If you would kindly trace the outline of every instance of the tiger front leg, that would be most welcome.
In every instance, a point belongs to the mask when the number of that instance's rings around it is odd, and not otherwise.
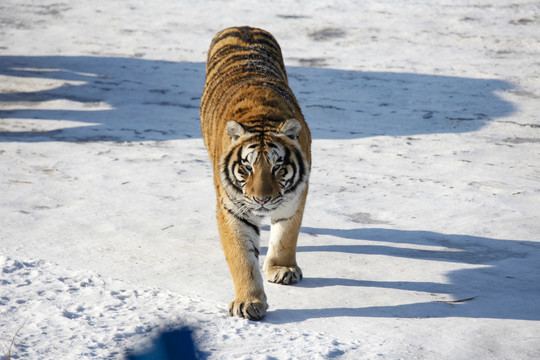
[[[223,247],[235,288],[235,299],[229,304],[229,315],[244,318],[251,320],[261,320],[265,315],[268,307],[261,274],[259,268],[258,253],[259,255],[259,230],[257,226],[247,221],[236,217],[224,208],[221,213],[218,209],[218,226],[220,230],[220,234]]]
[[[295,214],[295,215],[287,219],[278,219],[272,221],[268,250],[263,269],[269,282],[287,285],[299,282],[303,276],[302,271],[296,262],[296,251],[297,241],[301,223],[303,211],[303,201]]]

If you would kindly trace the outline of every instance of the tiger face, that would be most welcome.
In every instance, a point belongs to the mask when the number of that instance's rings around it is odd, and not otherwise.
[[[285,211],[288,205],[296,202],[304,189],[308,176],[308,167],[297,140],[300,129],[300,123],[296,120],[288,120],[280,131],[268,133],[263,136],[248,131],[238,123],[231,120],[227,126],[227,131],[231,139],[231,146],[223,158],[221,170],[222,183],[226,185],[227,194],[239,212],[244,213],[248,211],[257,216],[272,216],[281,211]]]

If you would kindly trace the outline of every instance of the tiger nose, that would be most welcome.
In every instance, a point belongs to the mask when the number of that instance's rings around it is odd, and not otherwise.
[[[258,203],[261,205],[263,205],[268,202],[271,198],[272,197],[255,197],[254,195],[253,199]]]

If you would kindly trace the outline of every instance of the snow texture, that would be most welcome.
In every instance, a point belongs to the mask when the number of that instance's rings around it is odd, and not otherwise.
[[[93,1],[3,0],[0,4],[0,332],[0,358],[25,359],[122,359],[130,351],[144,350],[160,332],[189,326],[202,359],[534,359],[540,356],[540,3],[527,1],[398,1],[177,1]],[[281,44],[290,80],[313,134],[313,164],[308,201],[297,253],[305,277],[297,286],[265,285],[271,308],[262,323],[227,317],[226,309],[234,291],[218,237],[210,163],[200,135],[198,108],[202,90],[207,49],[214,34],[227,26],[250,25],[270,30]],[[269,228],[263,227],[261,265],[265,254]]]

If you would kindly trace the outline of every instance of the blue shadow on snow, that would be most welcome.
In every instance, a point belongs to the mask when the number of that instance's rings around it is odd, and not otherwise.
[[[170,62],[129,58],[77,56],[0,56],[0,75],[9,76],[0,95],[0,141],[30,142],[51,141],[82,142],[105,141],[124,142],[155,141],[194,138],[200,138],[199,107],[205,73],[205,63]],[[515,107],[496,94],[514,88],[509,82],[497,80],[386,72],[362,72],[303,67],[288,67],[290,84],[298,99],[311,129],[314,139],[348,139],[381,135],[398,136],[437,133],[454,133],[475,131],[494,119],[510,115]],[[63,120],[72,122],[67,126]]]
[[[443,234],[426,231],[410,231],[379,228],[333,229],[302,227],[302,234],[315,237],[322,235],[324,240],[316,245],[298,246],[298,253],[307,252],[345,253],[360,256],[381,255],[391,257],[403,257],[418,261],[418,268],[429,266],[429,262],[448,262],[464,264],[463,269],[451,271],[446,275],[448,283],[395,281],[376,281],[346,278],[310,278],[309,274],[295,286],[309,288],[336,287],[335,303],[339,305],[340,297],[339,287],[383,288],[424,293],[430,301],[390,306],[369,306],[357,308],[342,307],[314,309],[275,309],[269,313],[267,321],[274,323],[298,322],[312,318],[331,317],[383,317],[406,318],[436,318],[457,317],[529,320],[540,321],[540,246],[537,242],[495,239],[475,236]],[[449,301],[439,301],[440,294],[448,294]],[[366,242],[377,242],[377,244],[355,244],[356,240]],[[384,261],[378,261],[375,266],[385,266]],[[425,250],[420,247],[432,247],[438,250]],[[354,256],[349,261],[354,262],[359,260]],[[265,254],[268,249],[264,248],[260,253]]]

